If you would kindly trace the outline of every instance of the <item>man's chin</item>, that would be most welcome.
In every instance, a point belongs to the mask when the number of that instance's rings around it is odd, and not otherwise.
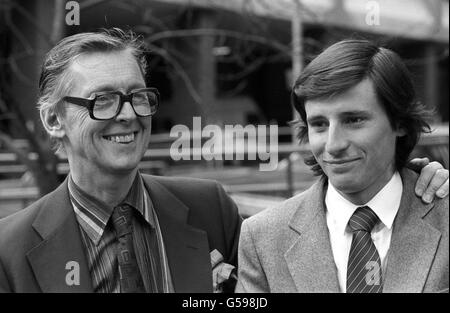
[[[105,163],[104,167],[108,172],[120,174],[125,174],[133,172],[139,165],[139,163],[140,162],[123,160],[124,161],[118,160],[114,160],[114,163],[106,164]]]
[[[360,181],[350,176],[343,176],[345,175],[338,177],[329,177],[329,180],[332,185],[339,191],[344,193],[349,194],[355,193],[361,190],[363,186]]]

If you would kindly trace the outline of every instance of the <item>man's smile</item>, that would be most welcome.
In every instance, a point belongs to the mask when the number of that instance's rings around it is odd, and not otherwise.
[[[103,138],[109,141],[122,144],[127,144],[135,141],[135,137],[136,137],[138,132],[137,131],[135,132],[125,133],[121,133],[102,136],[102,138]]]
[[[345,164],[351,163],[360,159],[361,158],[355,157],[354,158],[340,159],[324,159],[323,162],[326,163],[330,165],[337,165],[335,166],[343,165],[347,165]]]

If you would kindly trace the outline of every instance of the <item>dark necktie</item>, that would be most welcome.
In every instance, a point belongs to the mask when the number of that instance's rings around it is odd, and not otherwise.
[[[119,269],[120,288],[122,293],[132,293],[145,292],[143,281],[139,270],[133,244],[132,227],[132,218],[133,208],[125,204],[121,204],[114,209],[112,216],[112,221],[114,229],[115,230],[118,242],[117,249],[117,254]]]
[[[365,206],[357,208],[352,216],[348,224],[353,233],[353,237],[348,261],[347,274],[347,293],[382,293],[382,278],[381,261],[377,250],[371,238],[371,232],[373,228],[379,221],[378,217],[369,207]]]

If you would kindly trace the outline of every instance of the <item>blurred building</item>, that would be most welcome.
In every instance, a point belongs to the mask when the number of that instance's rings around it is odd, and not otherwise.
[[[203,116],[208,123],[266,123],[273,122],[284,125],[294,117],[289,102],[289,92],[291,84],[292,42],[291,20],[298,8],[293,0],[160,0],[109,1],[95,0],[80,1],[80,25],[66,25],[64,18],[67,12],[64,1],[0,0],[0,11],[7,12],[11,19],[4,18],[0,21],[1,47],[2,59],[11,57],[14,62],[9,74],[10,89],[27,115],[37,117],[35,106],[39,71],[44,54],[57,38],[80,32],[112,27],[131,28],[145,37],[151,46],[149,84],[160,89],[163,102],[154,122],[154,132],[168,131],[173,124],[192,125],[192,115]],[[300,0],[300,7],[303,37],[301,37],[302,57],[304,64],[325,47],[347,37],[374,39],[397,51],[406,61],[414,76],[419,99],[437,111],[434,122],[449,121],[448,58],[449,36],[449,2],[445,0]]]

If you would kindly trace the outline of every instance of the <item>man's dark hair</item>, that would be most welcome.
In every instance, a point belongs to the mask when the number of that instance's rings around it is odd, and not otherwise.
[[[417,143],[421,133],[429,131],[430,127],[424,119],[430,114],[421,103],[417,102],[411,77],[405,65],[396,53],[386,48],[380,47],[366,40],[345,40],[334,44],[325,50],[312,61],[303,71],[296,81],[291,94],[291,100],[295,108],[300,113],[300,119],[294,122],[299,130],[298,137],[301,141],[308,142],[308,130],[305,104],[306,100],[334,97],[347,91],[365,79],[369,79],[372,83],[377,97],[385,111],[393,129],[405,129],[406,135],[398,138],[396,143],[395,164],[398,170],[404,167],[410,154]],[[314,157],[306,157],[304,162],[309,165],[316,174],[324,174]]]

